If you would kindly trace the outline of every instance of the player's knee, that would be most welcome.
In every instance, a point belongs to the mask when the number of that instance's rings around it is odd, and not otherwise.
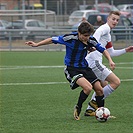
[[[120,79],[118,78],[116,82],[116,86],[118,87],[121,83]]]
[[[114,79],[114,84],[117,88],[120,84],[120,79],[118,77],[115,81]]]
[[[89,95],[92,89],[92,85],[85,85],[83,89],[85,93]]]
[[[111,85],[113,89],[117,89],[121,83],[120,79],[118,78],[114,80],[110,85]]]

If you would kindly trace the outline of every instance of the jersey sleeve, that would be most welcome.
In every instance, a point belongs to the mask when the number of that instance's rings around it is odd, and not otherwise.
[[[124,49],[116,50],[112,47],[110,48],[107,49],[107,50],[112,58],[114,56],[119,56],[126,53],[126,50]]]
[[[54,36],[56,37],[52,37],[52,42],[55,44],[65,44],[64,39],[63,41],[63,36]]]
[[[96,47],[95,45],[96,50],[97,50],[101,53],[103,53],[105,49],[105,48],[100,45],[102,44],[97,43]]]
[[[74,40],[78,40],[78,33],[74,33],[76,34],[67,34],[54,37],[52,37],[52,42],[56,44],[59,43],[59,44],[68,45]]]

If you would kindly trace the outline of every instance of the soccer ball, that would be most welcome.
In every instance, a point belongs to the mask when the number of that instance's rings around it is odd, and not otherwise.
[[[109,109],[104,107],[101,107],[97,109],[95,113],[95,116],[97,120],[101,122],[105,122],[109,119],[110,113]]]

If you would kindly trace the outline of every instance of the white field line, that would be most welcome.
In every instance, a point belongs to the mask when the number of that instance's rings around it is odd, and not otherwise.
[[[49,85],[62,84],[66,84],[69,82],[46,82],[38,83],[40,82],[36,83],[1,83],[0,86],[13,86],[26,85]],[[121,79],[122,82],[132,82],[133,80],[133,79]]]
[[[66,66],[0,66],[0,70],[8,70],[21,69],[38,69],[51,68],[63,68]],[[117,70],[117,68],[120,69],[133,69],[133,67],[116,67]]]
[[[65,84],[69,82],[46,82],[38,83],[40,82],[36,83],[4,83],[2,84],[1,82],[0,86],[11,86],[24,85],[50,85],[61,84]]]
[[[63,68],[65,66],[0,66],[0,70],[5,70],[5,69],[7,70],[10,69],[8,70],[13,69],[35,69],[48,68]]]
[[[27,69],[30,68],[28,69],[34,68],[32,69],[37,68],[62,68],[66,66],[63,65],[61,66],[0,66],[0,70],[7,69]],[[116,65],[117,66],[117,64],[133,64],[133,62],[119,62],[121,63],[115,63]],[[129,69],[131,68],[132,70],[132,67],[117,67],[116,68]],[[105,65],[108,65],[106,62]]]
[[[0,66],[0,70],[4,70],[7,69],[5,70],[16,69],[30,69],[33,68],[31,69],[39,68],[37,69],[44,68],[63,68],[66,66]],[[61,84],[65,84],[69,82],[43,82],[41,83],[1,83],[0,86],[9,86],[16,85],[14,86],[19,85],[46,85]],[[121,81],[125,82],[129,82],[133,81],[133,79],[121,79]],[[124,69],[133,69],[133,67],[117,67],[115,68]],[[123,62],[125,63],[116,63],[119,64],[133,64],[133,62],[125,62],[127,63]]]

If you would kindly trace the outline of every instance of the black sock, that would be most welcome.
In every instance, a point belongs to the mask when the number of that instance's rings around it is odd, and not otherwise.
[[[77,105],[78,105],[79,108],[83,108],[82,107],[83,102],[87,99],[88,95],[84,93],[83,89],[80,93],[80,94]]]
[[[104,96],[104,95],[100,96],[95,96],[98,107],[104,107],[104,98],[103,100]]]

